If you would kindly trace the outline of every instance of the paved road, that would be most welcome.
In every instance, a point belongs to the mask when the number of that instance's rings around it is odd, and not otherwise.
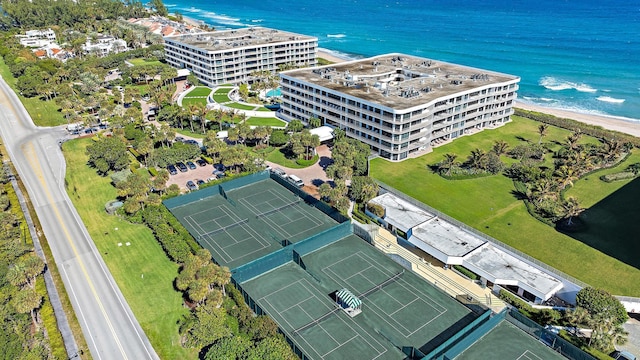
[[[134,316],[107,268],[65,191],[64,186],[65,163],[58,142],[65,134],[63,127],[53,128],[36,128],[21,103],[4,81],[0,79],[0,134],[15,166],[28,191],[60,272],[67,291],[94,359],[159,359]]]

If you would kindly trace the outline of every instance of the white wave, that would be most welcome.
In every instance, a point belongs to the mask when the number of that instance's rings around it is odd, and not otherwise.
[[[361,57],[354,56],[350,54],[344,53],[334,50],[323,48],[318,48],[319,51],[324,52],[344,60],[348,61],[360,59]]]
[[[590,93],[597,92],[598,90],[586,84],[582,83],[579,84],[574,82],[566,81],[547,76],[548,77],[542,77],[539,81],[539,85],[540,85],[550,90],[559,91],[573,89],[580,92],[586,92]]]
[[[626,102],[625,101],[625,99],[613,98],[614,97],[604,96],[599,96],[601,97],[597,97],[596,100],[610,103],[614,103],[618,104]]]
[[[249,25],[240,21],[240,18],[236,18],[224,15],[218,14],[214,12],[204,11],[201,16],[214,21],[215,23],[223,25],[241,27],[247,26]]]
[[[254,19],[249,21],[253,22],[251,23],[259,23],[265,21],[262,19]]]
[[[576,85],[575,89],[580,92],[586,92],[590,93],[597,92],[598,90],[593,88],[588,85],[584,84],[579,84],[577,85]]]
[[[178,6],[175,4],[165,4],[165,7],[169,8]]]
[[[332,38],[343,38],[347,36],[344,34],[327,34],[327,37]]]
[[[203,10],[194,7],[190,7],[190,8],[183,9],[186,11],[192,13],[201,13],[202,11]]]

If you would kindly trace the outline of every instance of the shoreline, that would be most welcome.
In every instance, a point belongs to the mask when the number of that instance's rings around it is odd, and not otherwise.
[[[524,110],[540,112],[562,118],[566,118],[601,127],[610,130],[622,132],[633,136],[640,137],[640,120],[620,118],[612,116],[600,115],[583,113],[575,111],[557,108],[552,108],[516,100],[514,107],[520,108]],[[317,53],[317,57],[322,58],[333,63],[340,63],[355,60],[346,55],[342,56],[330,49],[318,48]],[[206,22],[189,17],[183,15],[183,22],[193,26],[199,27],[203,24],[207,26]]]
[[[517,99],[514,107],[525,110],[538,112],[547,114],[562,118],[566,118],[584,123],[601,127],[605,129],[617,131],[631,135],[636,137],[640,137],[640,120],[636,121],[633,119],[618,118],[611,116],[581,113],[576,111],[554,108],[523,102]]]

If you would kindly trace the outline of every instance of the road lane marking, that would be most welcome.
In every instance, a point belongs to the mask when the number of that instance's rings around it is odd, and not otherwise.
[[[31,166],[36,176],[42,185],[42,187],[51,203],[51,206],[63,232],[69,245],[70,245],[88,285],[104,317],[116,343],[124,359],[128,359],[123,347],[116,333],[112,323],[98,295],[94,285],[90,278],[74,242],[55,203],[53,196],[50,191],[44,178],[39,160],[37,156],[35,156],[35,149],[32,142],[29,142],[25,147],[24,151],[27,158],[31,159]]]

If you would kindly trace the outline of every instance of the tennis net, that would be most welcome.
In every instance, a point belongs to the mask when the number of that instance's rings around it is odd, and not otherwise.
[[[301,332],[313,326],[314,326],[331,315],[340,310],[339,306],[329,311],[318,318],[296,329],[291,333],[295,336],[296,336]]]
[[[237,222],[220,228],[203,234],[200,234],[199,237],[201,239],[207,236],[213,235],[244,224],[248,222],[249,221],[248,217]]]
[[[375,286],[359,295],[358,296],[359,298],[363,298],[371,294],[396,281],[403,275],[405,271],[403,269],[402,271],[396,274],[390,278]]]
[[[297,200],[290,203],[266,211],[258,214],[256,214],[256,218],[260,218],[274,213],[279,212],[287,208],[294,206],[298,204],[302,201],[299,197]]]

